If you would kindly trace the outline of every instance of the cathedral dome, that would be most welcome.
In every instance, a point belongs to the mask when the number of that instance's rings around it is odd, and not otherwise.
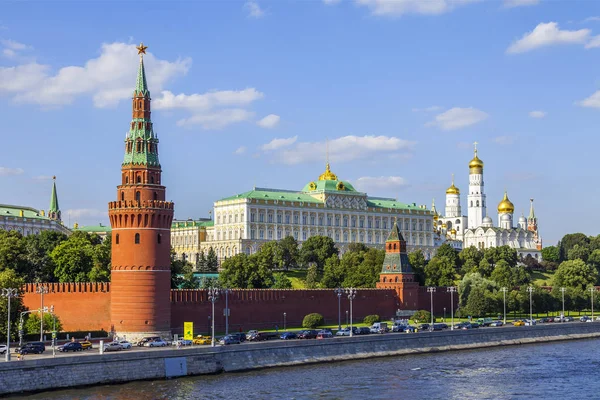
[[[454,194],[458,195],[460,194],[460,190],[452,182],[452,185],[446,190],[446,194]]]
[[[511,221],[512,219],[510,215],[511,214],[504,214],[502,215],[500,220],[504,222],[507,221]]]
[[[469,163],[469,168],[470,174],[482,174],[484,165],[483,161],[478,157],[478,152],[476,146],[474,152],[474,157]],[[475,145],[477,144],[476,142]]]
[[[514,213],[514,204],[509,200],[506,192],[505,191],[503,200],[498,204],[498,213],[506,213],[510,214]]]
[[[485,227],[491,227],[493,226],[493,222],[491,218],[492,217],[487,216],[483,218],[482,225]]]
[[[527,222],[525,217],[522,214],[521,217],[519,219],[519,223],[527,224],[525,223]]]
[[[319,177],[319,181],[327,180],[336,181],[338,180],[337,176],[332,172],[331,172],[329,163],[327,163],[326,166],[326,171],[322,174]]]

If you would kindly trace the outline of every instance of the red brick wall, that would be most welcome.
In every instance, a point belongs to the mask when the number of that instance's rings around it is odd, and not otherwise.
[[[54,305],[55,313],[61,320],[64,331],[93,330],[103,329],[110,332],[110,283],[53,283],[55,284],[40,284],[48,288],[48,293],[44,295],[44,307]],[[26,284],[22,289],[24,305],[31,310],[36,310],[40,308],[41,295],[36,292],[37,284]]]
[[[439,316],[443,316],[445,306],[446,309],[446,317],[450,319],[451,311],[451,294],[448,292],[446,287],[436,287],[436,290],[433,296],[434,315]],[[424,310],[431,311],[431,294],[427,291],[427,287],[419,286],[419,310]],[[455,291],[453,300],[455,311],[458,306],[458,293]]]

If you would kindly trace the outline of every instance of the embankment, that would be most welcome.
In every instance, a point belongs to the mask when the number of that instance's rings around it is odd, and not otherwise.
[[[368,335],[362,337],[299,341],[280,341],[213,348],[208,347],[181,349],[110,353],[102,355],[83,355],[10,362],[0,364],[0,395],[10,393],[36,391],[85,385],[101,384],[237,371],[314,363],[388,356],[458,350],[600,337],[600,323],[568,323],[523,327],[487,328],[469,331],[451,331],[411,334]]]

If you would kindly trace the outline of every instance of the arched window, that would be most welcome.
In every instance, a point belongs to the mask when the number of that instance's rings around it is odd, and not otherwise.
[[[157,192],[154,192],[153,198],[154,200],[158,200],[158,197]]]
[[[160,234],[157,234],[157,243],[160,244],[161,244],[162,238],[162,234],[158,233]]]
[[[124,192],[121,192],[121,201],[124,201],[124,199],[125,195],[124,197]]]
[[[128,175],[125,179],[125,183],[128,184],[129,183],[129,179]]]
[[[152,175],[151,177],[150,181],[151,179],[151,184],[154,184],[154,178]]]
[[[139,203],[140,199],[140,192],[138,191],[136,191],[135,197],[136,201],[138,201]]]
[[[119,242],[119,234],[116,234],[115,239],[115,244],[117,244],[118,246]]]
[[[141,184],[141,176],[139,175],[138,174],[136,182],[139,184],[140,182]]]
[[[479,200],[476,201],[476,206],[479,207]]]
[[[137,233],[135,235],[135,244],[140,244],[140,235],[141,234]]]
[[[471,201],[470,204],[471,207],[473,207],[473,201]]]

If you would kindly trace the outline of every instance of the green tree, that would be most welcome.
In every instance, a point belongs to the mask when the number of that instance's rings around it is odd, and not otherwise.
[[[273,283],[272,288],[275,289],[292,289],[292,282],[284,273],[278,272],[280,273],[274,273],[273,276]]]
[[[475,288],[482,288],[476,293],[483,293],[487,295],[486,292],[493,292],[496,288],[495,282],[492,281],[483,277],[478,273],[470,273],[465,275],[459,284],[458,288],[459,296],[459,304],[461,308],[467,307],[468,300],[471,295],[471,291]],[[471,303],[473,308],[466,311],[481,310],[481,308],[475,307],[475,303]]]
[[[47,230],[34,235],[29,235],[24,237],[25,247],[25,256],[29,265],[28,270],[23,277],[27,282],[55,282],[54,270],[55,266],[50,256],[55,247],[68,239],[67,235],[56,231]]]
[[[308,267],[305,283],[307,289],[315,289],[318,285],[319,282],[318,277],[318,273],[317,266],[315,265],[310,265],[312,266]]]
[[[473,286],[470,292],[465,304],[462,308],[463,315],[478,316],[484,316],[497,310],[496,296],[492,292],[492,291],[482,286]]]
[[[205,272],[208,270],[207,265],[207,261],[206,256],[203,250],[200,250],[200,251],[197,258],[196,265],[196,269],[201,272]]]
[[[463,249],[459,254],[459,258],[461,263],[461,272],[464,276],[464,274],[472,272],[476,272],[478,267],[480,263],[483,258],[483,251],[482,251],[474,246],[471,246]]]
[[[313,313],[306,315],[303,320],[302,325],[304,328],[313,329],[319,326],[321,326],[325,324],[324,318],[321,314],[317,313]]]
[[[529,283],[530,279],[530,275],[523,266],[510,267],[505,260],[499,260],[494,269],[491,275],[491,280],[495,282],[498,287],[506,287],[509,289]]]
[[[298,244],[296,240],[293,236],[287,236],[278,242],[278,250],[275,258],[277,263],[280,268],[284,268],[287,272],[288,269],[297,265],[299,257],[299,249]]]
[[[261,256],[260,252],[249,256],[243,253],[238,254],[223,261],[221,271],[219,278],[223,286],[230,288],[254,289],[263,288],[268,288],[272,286],[273,280],[272,264],[269,264],[269,258]]]
[[[188,262],[183,268],[183,275],[180,288],[183,289],[200,289],[201,285],[200,279],[195,275],[193,265]]]
[[[323,275],[321,281],[322,287],[327,288],[334,288],[341,287],[346,277],[346,272],[345,268],[341,264],[338,255],[333,255],[327,259],[323,271]]]
[[[377,249],[370,248],[366,251],[354,252],[346,252],[340,262],[346,273],[346,277],[342,285],[346,287],[369,288],[374,288],[379,280],[379,277],[386,251]]]
[[[26,258],[26,250],[25,241],[20,233],[14,230],[8,231],[0,230],[0,270],[13,269],[19,276],[26,276],[29,265]]]
[[[374,315],[368,315],[364,318],[363,323],[368,326],[370,326],[374,324],[376,322],[380,322],[381,320],[380,316],[376,314],[372,314]]]
[[[89,281],[89,275],[94,265],[94,256],[95,250],[92,238],[88,233],[80,231],[75,231],[67,240],[57,245],[50,254],[51,259],[55,265],[54,275],[59,282],[85,282]]]
[[[335,246],[335,242],[330,238],[326,236],[310,236],[302,245],[299,256],[300,263],[306,267],[313,262],[321,272],[325,264],[326,260],[335,254],[338,254],[338,250]]]
[[[435,255],[429,262],[425,268],[426,286],[453,286],[456,276],[454,264],[452,262],[448,257]]]
[[[413,314],[412,318],[415,323],[430,323],[431,321],[431,314],[429,311],[425,310],[419,310]]]
[[[88,275],[89,282],[110,282],[111,266],[111,236],[109,233],[102,242],[94,246],[92,255],[93,261],[93,265]]]
[[[211,272],[216,272],[218,269],[218,259],[215,250],[211,247],[210,246],[206,259],[206,268]]]
[[[215,277],[204,277],[206,278],[200,280],[200,288],[203,289],[207,289],[213,287],[218,287],[218,288],[222,287],[220,279]]]
[[[368,251],[369,248],[363,243],[350,243],[348,246],[348,252],[355,252],[357,253],[364,252]]]
[[[415,276],[415,280],[421,285],[425,285],[425,266],[427,265],[427,261],[422,251],[423,250],[418,249],[408,253],[409,262],[413,270]]]
[[[40,334],[40,318],[38,313],[31,313],[27,315],[27,319],[24,325],[24,330],[26,334]],[[55,325],[54,324],[54,317],[50,312],[45,312],[43,318],[43,327],[44,333],[52,332],[55,326],[57,332],[62,332],[62,324],[58,315],[56,316]]]
[[[17,289],[17,294],[20,294],[21,288],[25,283],[23,279],[17,275],[15,271],[11,269],[7,269],[0,271],[0,289]],[[25,307],[23,306],[22,297],[19,296],[11,298],[11,338],[16,338],[18,330],[17,328],[19,319],[20,312],[24,311]],[[0,296],[0,323],[0,336],[5,337],[7,330],[8,301],[7,297]]]
[[[559,262],[560,258],[560,252],[558,247],[554,246],[547,246],[541,249],[542,259],[545,261],[555,262]]]
[[[553,279],[554,285],[561,287],[565,287],[578,288],[583,290],[589,286],[596,283],[598,278],[598,271],[590,265],[579,259],[574,260],[568,260],[561,263],[556,272]]]
[[[276,259],[278,258],[278,254],[280,250],[279,245],[277,241],[270,241],[265,243],[260,247],[259,251],[254,254],[261,258],[262,262],[266,264],[270,268],[272,269],[279,266],[279,264]]]
[[[484,258],[494,267],[499,260],[504,260],[512,267],[518,264],[518,256],[516,250],[508,246],[501,246],[499,247],[490,247],[484,251]]]
[[[576,245],[587,247],[590,241],[590,240],[585,234],[581,233],[566,234],[558,243],[559,253],[559,261],[567,260],[568,251]]]
[[[597,270],[600,269],[600,249],[596,249],[592,251],[592,252],[589,256],[587,262],[589,264],[593,267],[597,269]]]
[[[477,272],[483,276],[484,277],[489,277],[491,274],[494,268],[487,259],[484,258],[483,257],[477,267],[473,270],[473,272]],[[505,260],[501,260],[499,261],[503,261]]]
[[[590,251],[588,247],[583,245],[575,244],[572,248],[567,251],[567,259],[570,260],[574,260],[579,259],[585,262],[587,262],[590,255]]]
[[[444,243],[437,249],[436,254],[437,258],[446,257],[452,266],[454,268],[458,271],[460,267],[460,261],[457,250],[453,248],[450,244]]]

